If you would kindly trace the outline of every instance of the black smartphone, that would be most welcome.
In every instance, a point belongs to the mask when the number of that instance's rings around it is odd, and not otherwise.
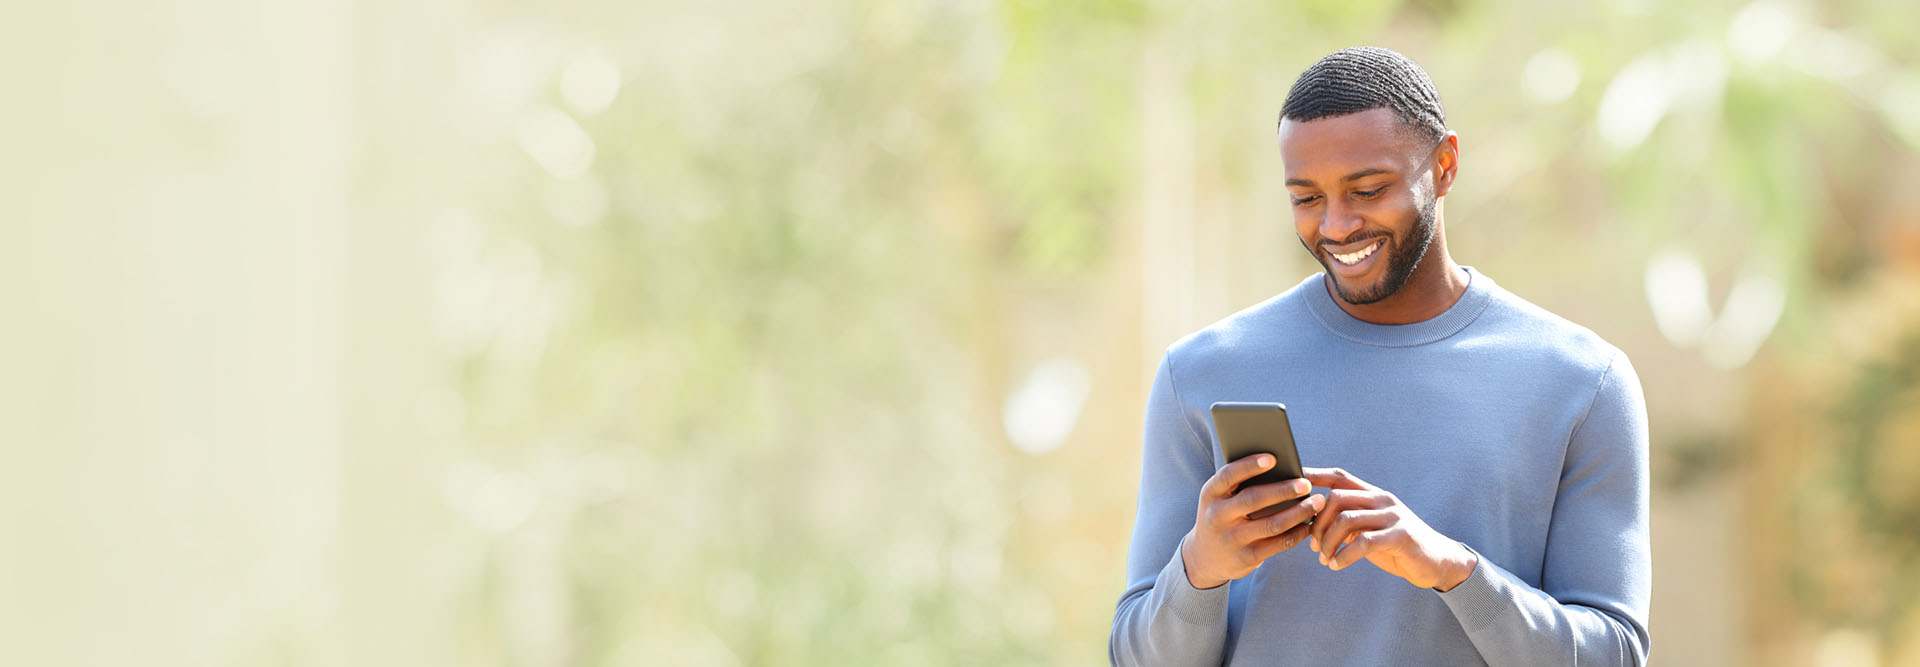
[[[1272,454],[1275,458],[1275,466],[1242,483],[1235,491],[1251,486],[1289,480],[1304,477],[1285,406],[1279,403],[1259,402],[1215,402],[1211,407],[1217,442],[1225,461],[1230,462],[1260,453]],[[1249,518],[1257,519],[1272,515],[1304,500],[1304,496],[1278,503],[1249,514]]]

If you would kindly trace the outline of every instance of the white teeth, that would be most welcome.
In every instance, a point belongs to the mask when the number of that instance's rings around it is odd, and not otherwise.
[[[1342,264],[1351,265],[1355,264],[1368,257],[1380,247],[1381,242],[1377,240],[1375,242],[1356,252],[1345,254],[1333,254],[1333,257]]]

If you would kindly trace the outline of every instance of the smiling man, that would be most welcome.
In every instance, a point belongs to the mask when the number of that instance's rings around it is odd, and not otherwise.
[[[1159,367],[1147,407],[1138,511],[1129,553],[1128,576],[1110,635],[1110,659],[1121,665],[1640,665],[1649,653],[1647,614],[1650,597],[1648,433],[1640,383],[1625,355],[1590,331],[1530,304],[1448,254],[1444,201],[1461,169],[1460,146],[1427,73],[1400,53],[1371,47],[1340,50],[1316,62],[1294,83],[1281,113],[1279,140],[1297,235],[1325,272],[1170,345]],[[1302,462],[1308,479],[1234,488],[1272,464],[1270,456],[1223,461],[1208,408],[1218,400],[1286,403]],[[1277,501],[1304,496],[1308,499],[1270,517],[1247,516]]]

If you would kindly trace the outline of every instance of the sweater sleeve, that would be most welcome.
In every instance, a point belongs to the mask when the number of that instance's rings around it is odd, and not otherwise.
[[[1492,665],[1645,665],[1650,645],[1647,619],[1651,593],[1651,559],[1649,541],[1649,438],[1643,394],[1637,376],[1625,355],[1618,352],[1603,376],[1587,414],[1572,431],[1552,512],[1538,589],[1483,556],[1467,580],[1441,595],[1484,658]]]
[[[1138,508],[1128,555],[1128,584],[1118,603],[1110,635],[1110,659],[1114,665],[1219,665],[1223,659],[1226,641],[1229,585],[1197,590],[1187,578],[1179,544],[1194,523],[1200,488],[1213,473],[1213,459],[1207,442],[1193,426],[1176,392],[1170,354],[1159,366],[1146,410]]]

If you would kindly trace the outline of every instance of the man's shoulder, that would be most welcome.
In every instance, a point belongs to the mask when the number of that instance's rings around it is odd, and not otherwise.
[[[1282,292],[1218,320],[1178,339],[1167,348],[1167,356],[1176,365],[1204,364],[1225,359],[1257,349],[1265,349],[1288,340],[1298,340],[1302,327],[1313,326],[1301,291],[1311,282],[1311,278]]]
[[[1471,332],[1525,350],[1542,360],[1573,366],[1596,374],[1625,359],[1625,353],[1588,327],[1568,319],[1526,299],[1494,283],[1489,305],[1477,326],[1469,328]]]

